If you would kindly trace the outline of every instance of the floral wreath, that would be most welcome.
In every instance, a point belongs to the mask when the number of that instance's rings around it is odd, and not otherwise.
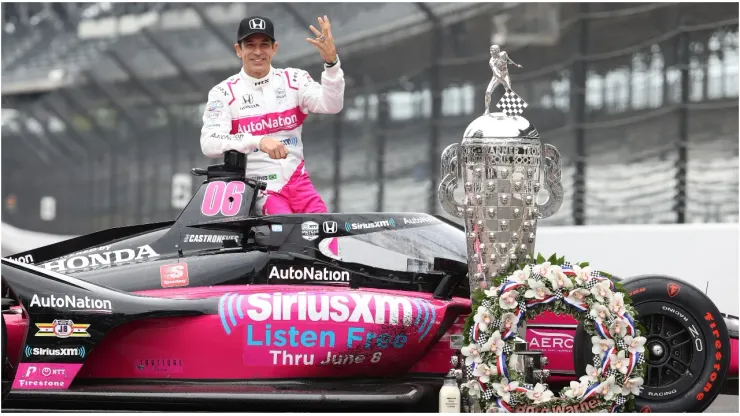
[[[465,327],[465,345],[462,349],[468,378],[462,389],[468,396],[477,398],[484,412],[512,412],[516,411],[537,412],[610,412],[631,411],[634,407],[634,398],[642,388],[645,369],[645,337],[639,336],[644,329],[634,320],[637,315],[627,294],[611,281],[608,274],[594,270],[586,263],[572,265],[553,254],[547,261],[540,254],[535,263],[516,265],[494,279],[495,287],[488,290],[478,289],[472,293],[473,309],[476,313],[468,316]],[[520,324],[544,311],[570,315],[583,323],[592,341],[593,365],[588,365],[584,376],[563,388],[558,398],[543,384],[532,385],[524,383],[523,368],[518,368],[514,346]]]

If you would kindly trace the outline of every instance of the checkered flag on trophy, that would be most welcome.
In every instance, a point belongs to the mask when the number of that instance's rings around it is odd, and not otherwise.
[[[517,116],[523,113],[524,109],[528,107],[527,103],[513,91],[507,89],[507,90],[499,101],[496,105],[498,108],[508,116]]]

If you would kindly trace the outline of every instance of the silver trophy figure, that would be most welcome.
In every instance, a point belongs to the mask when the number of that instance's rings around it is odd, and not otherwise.
[[[501,112],[486,113],[470,123],[464,133],[462,142],[447,146],[442,155],[442,177],[438,191],[438,198],[442,207],[448,214],[464,219],[469,263],[469,279],[471,292],[477,288],[491,288],[493,277],[506,271],[510,265],[520,263],[534,256],[537,220],[553,215],[562,204],[561,167],[560,154],[554,146],[541,143],[538,131],[528,120],[520,115],[527,104],[509,88],[497,105]],[[453,194],[459,180],[463,181],[464,196],[461,204],[457,202]],[[541,186],[541,176],[544,172],[543,186],[550,196],[542,205],[537,201]],[[499,71],[504,77],[498,81],[510,88],[509,75]],[[496,52],[499,57],[506,53]],[[499,84],[492,82],[493,88]]]
[[[490,49],[491,58],[489,61],[489,65],[493,73],[493,76],[486,90],[485,99],[485,110],[484,115],[489,114],[489,110],[492,94],[498,85],[503,85],[507,90],[511,90],[511,83],[508,71],[508,62],[522,69],[522,66],[514,62],[505,51],[501,51],[499,45],[492,45]]]

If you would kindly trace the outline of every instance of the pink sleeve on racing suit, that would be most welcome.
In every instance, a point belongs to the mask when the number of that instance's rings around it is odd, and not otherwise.
[[[327,68],[322,72],[321,83],[312,80],[309,74],[305,70],[295,69],[290,70],[288,84],[290,88],[298,89],[298,96],[299,104],[304,112],[310,112],[324,114],[337,114],[343,109],[345,85],[344,73],[341,67],[341,62],[338,61],[333,67]],[[293,79],[297,80],[298,85],[294,85]],[[294,79],[294,74],[298,75]]]
[[[232,128],[232,118],[230,104],[231,96],[220,83],[210,90],[202,119],[203,123],[200,139],[202,152],[206,157],[215,158],[222,156],[226,151],[235,150],[246,154],[259,147],[262,136],[253,136],[247,133],[231,134]]]

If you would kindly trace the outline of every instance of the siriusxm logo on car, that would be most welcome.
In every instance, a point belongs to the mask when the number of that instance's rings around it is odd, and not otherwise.
[[[79,356],[80,358],[84,358],[86,354],[85,348],[81,346],[80,347],[64,348],[47,348],[33,347],[26,345],[24,349],[25,356],[28,358],[32,356]]]
[[[366,223],[355,223],[345,222],[345,230],[348,232],[355,230],[373,229],[378,228],[389,227],[391,228],[396,227],[395,219],[391,218],[389,220],[385,220]]]

